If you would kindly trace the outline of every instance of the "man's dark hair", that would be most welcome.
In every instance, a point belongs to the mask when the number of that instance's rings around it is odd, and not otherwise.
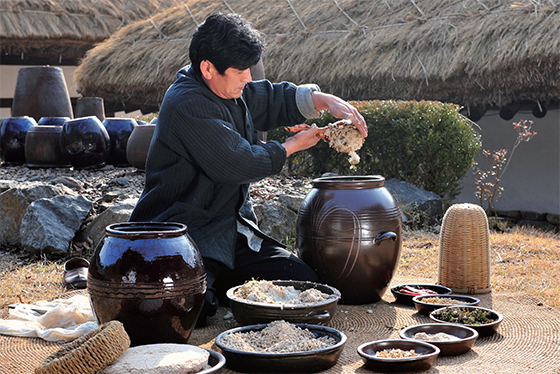
[[[217,13],[208,17],[205,22],[198,27],[192,39],[189,51],[189,56],[193,67],[198,74],[200,74],[200,63],[205,60],[210,61],[216,68],[220,74],[224,74],[226,70],[231,67],[241,70],[244,70],[253,66],[260,60],[264,47],[264,41],[261,33],[242,17],[236,14],[227,14]]]

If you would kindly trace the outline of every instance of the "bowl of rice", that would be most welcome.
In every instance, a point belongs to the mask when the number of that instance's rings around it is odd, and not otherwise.
[[[305,281],[279,280],[272,281],[254,280],[246,282],[242,285],[231,288],[226,292],[232,312],[239,325],[250,325],[267,323],[277,320],[283,320],[288,322],[321,325],[326,325],[335,314],[341,294],[336,288],[323,284]]]
[[[281,320],[265,324],[245,326],[231,329],[219,334],[214,342],[226,359],[226,366],[235,371],[247,373],[309,373],[323,371],[335,365],[347,340],[346,335],[340,331],[326,326],[302,324],[294,324]]]
[[[365,366],[372,371],[388,373],[399,373],[428,370],[433,366],[440,352],[438,347],[429,343],[416,340],[400,339],[388,339],[386,340],[380,340],[364,343],[358,347],[358,353],[365,362]]]
[[[455,305],[476,306],[480,304],[480,299],[474,297],[463,295],[422,295],[420,296],[415,296],[412,300],[418,313],[424,315],[429,316],[430,313],[435,310],[443,307]]]
[[[477,331],[469,327],[460,325],[440,323],[427,323],[408,327],[401,330],[399,334],[401,338],[417,340],[427,342],[436,346],[440,349],[440,356],[445,356],[460,355],[470,351],[479,335]]]

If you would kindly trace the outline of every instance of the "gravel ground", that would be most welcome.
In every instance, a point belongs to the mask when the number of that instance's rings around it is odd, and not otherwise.
[[[88,170],[68,168],[29,168],[25,166],[4,166],[0,166],[0,181],[56,183],[60,182],[93,201],[94,209],[93,214],[98,214],[105,209],[106,203],[119,201],[131,198],[138,198],[143,191],[145,174],[143,170],[139,170],[133,167],[125,168],[108,165],[102,168]],[[264,200],[274,200],[281,194],[287,194],[304,197],[312,187],[312,180],[308,178],[287,177],[281,175],[270,177],[252,185],[252,198],[255,203]],[[17,266],[23,261],[28,261],[27,254],[23,253],[17,249],[0,244],[0,274],[7,269]]]

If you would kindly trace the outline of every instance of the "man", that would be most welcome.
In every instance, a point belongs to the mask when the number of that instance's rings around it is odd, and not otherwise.
[[[217,294],[223,298],[227,289],[251,279],[284,279],[317,281],[317,277],[312,269],[277,242],[260,231],[249,197],[249,184],[280,172],[288,155],[315,146],[318,140],[316,125],[291,137],[283,143],[272,141],[262,144],[258,139],[258,132],[302,123],[308,118],[318,118],[321,110],[329,109],[334,116],[350,119],[363,134],[368,135],[365,121],[355,108],[340,98],[320,92],[316,85],[297,86],[287,82],[273,84],[265,80],[252,82],[249,68],[259,62],[264,46],[261,34],[240,16],[233,14],[214,14],[199,26],[192,39],[189,51],[191,64],[178,72],[176,81],[166,92],[158,117],[158,121],[147,159],[145,188],[129,221],[167,221],[184,223],[202,255],[207,273],[207,294],[201,318],[214,314],[218,306]]]

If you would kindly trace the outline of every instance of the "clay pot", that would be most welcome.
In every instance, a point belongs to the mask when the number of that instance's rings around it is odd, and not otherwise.
[[[103,123],[110,137],[111,145],[111,151],[108,159],[108,163],[115,166],[131,166],[127,159],[127,147],[128,141],[133,131],[137,125],[136,121],[132,118],[106,118]]]
[[[60,145],[63,155],[70,163],[75,168],[81,169],[90,168],[97,168],[105,166],[107,160],[110,152],[110,137],[102,123],[96,116],[90,116],[67,121],[64,123],[60,137]]]
[[[76,114],[76,118],[91,116],[96,116],[102,123],[105,119],[105,114],[104,103],[103,98],[99,97],[82,97],[77,99],[76,104],[76,108],[75,112]]]
[[[59,125],[37,125],[30,128],[26,134],[25,149],[25,155],[26,165],[31,168],[51,168],[62,167],[66,168],[72,166],[69,162],[63,155],[60,146],[60,137],[63,127]]]
[[[128,162],[133,166],[144,171],[151,141],[155,131],[156,125],[154,122],[149,124],[141,125],[136,126],[129,137],[126,152]]]
[[[37,123],[37,124],[41,126],[43,125],[56,126],[61,126],[67,121],[71,119],[72,118],[66,117],[41,117]]]
[[[392,196],[384,186],[385,179],[380,176],[342,176],[314,179],[312,189],[306,196],[299,210],[296,228],[297,238],[296,244],[302,259],[315,270],[321,282],[337,288],[341,293],[341,304],[363,304],[379,301],[386,291],[397,267],[402,247],[402,228],[400,210]]]
[[[87,287],[95,316],[100,324],[114,319],[122,322],[131,340],[131,346],[162,343],[186,344],[201,311],[206,290],[206,275],[201,256],[195,244],[187,233],[187,227],[179,223],[140,223],[129,222],[107,225],[105,238],[96,249],[90,263]]]
[[[73,118],[73,114],[70,97],[62,69],[58,67],[44,66],[36,66],[32,67],[19,68],[18,73],[12,107],[12,116],[28,116],[32,117],[37,121],[42,117],[68,117]]]
[[[0,129],[0,157],[6,165],[21,165],[25,163],[25,143],[28,130],[32,127],[37,125],[36,121],[31,117],[25,116],[19,117],[11,117],[3,119]]]

